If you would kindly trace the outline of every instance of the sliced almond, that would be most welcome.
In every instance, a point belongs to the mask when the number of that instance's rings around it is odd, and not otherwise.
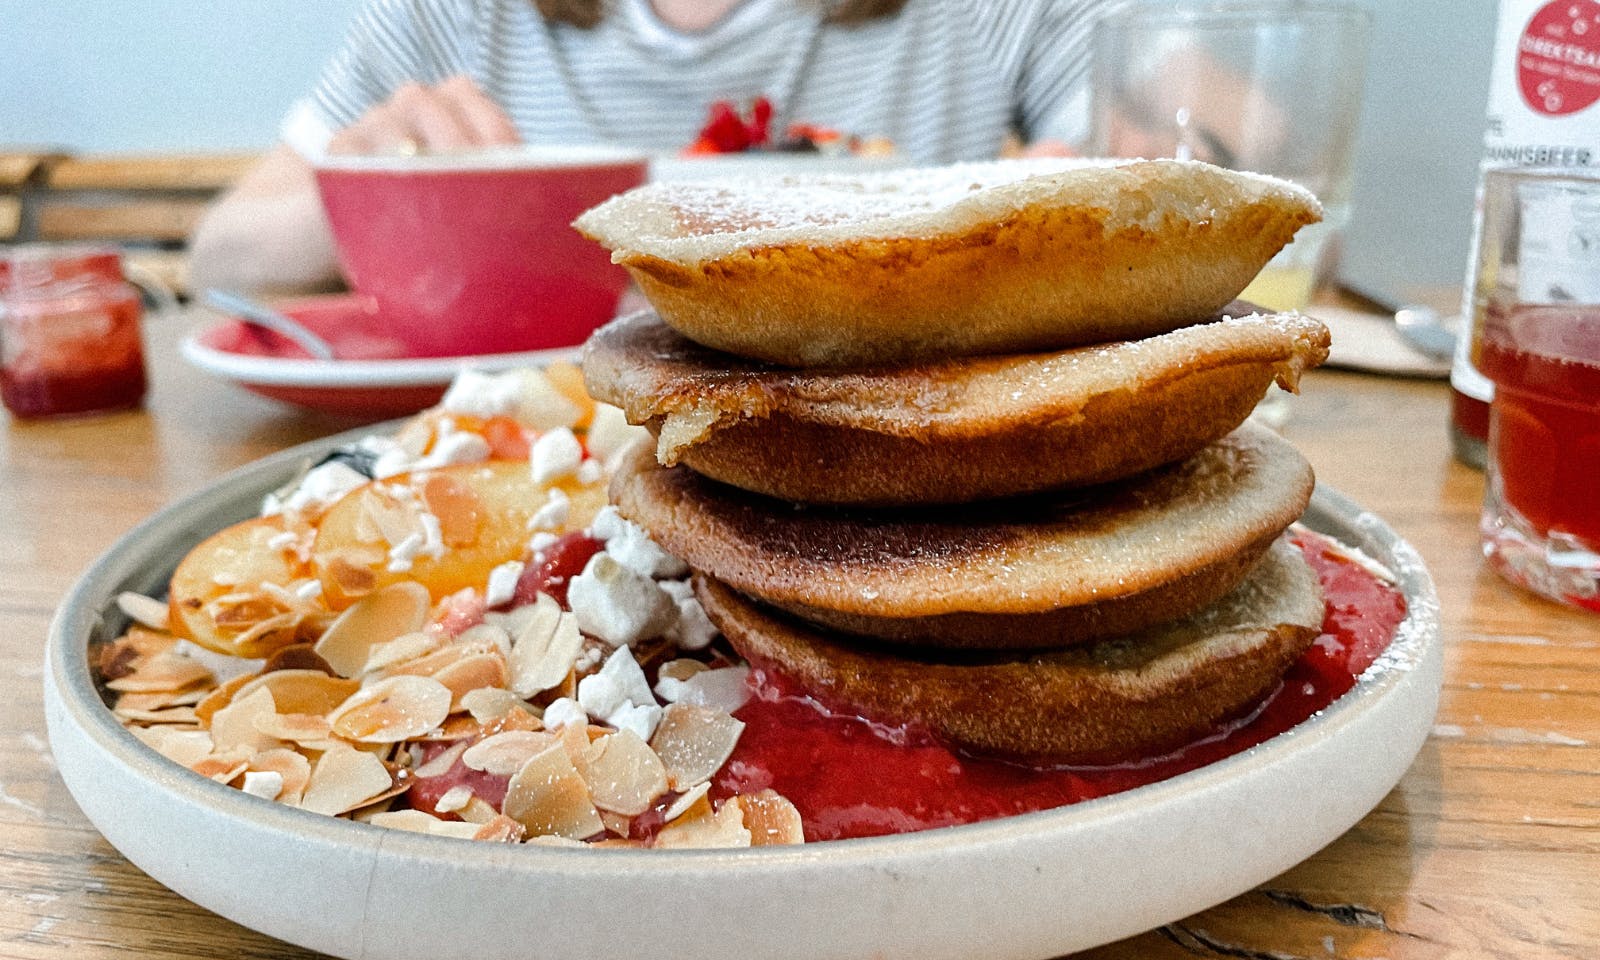
[[[213,682],[212,672],[197,661],[170,650],[165,650],[138,660],[130,672],[105,684],[108,688],[121,692],[162,692],[181,691],[197,685]]]
[[[601,808],[598,813],[607,833],[623,838],[628,838],[631,833],[632,818],[626,815],[609,811]]]
[[[681,658],[664,662],[658,669],[658,679],[668,679],[683,681],[696,674],[711,669],[709,665],[702,661],[690,658]]]
[[[360,495],[357,533],[358,537],[364,536],[375,530],[380,537],[390,545],[397,544],[414,534],[422,534],[422,528],[417,505],[412,501],[404,501],[391,496],[380,484],[367,487]]]
[[[301,803],[301,808],[329,815],[338,815],[363,806],[392,788],[393,780],[389,770],[376,756],[343,744],[336,744],[321,755],[314,766]]]
[[[374,568],[386,560],[386,552],[375,548],[369,549],[347,548],[330,552],[322,560],[325,586],[335,606],[365,597],[375,589],[377,580]]]
[[[434,651],[440,644],[440,637],[425,630],[404,634],[389,641],[376,644],[370,648],[364,667],[364,672],[378,672],[423,657]]]
[[[299,806],[310,779],[311,765],[305,756],[296,751],[288,749],[272,749],[258,753],[249,759],[248,768],[253,771],[276,772],[282,779],[282,786],[277,797],[277,802],[293,806]]]
[[[559,684],[569,675],[574,661],[583,647],[583,638],[577,627],[576,619],[564,612],[553,598],[541,593],[533,605],[533,611],[513,638],[510,662],[512,691],[523,697],[532,697]]]
[[[187,767],[204,759],[214,751],[214,743],[209,733],[202,730],[185,730],[165,726],[148,728],[136,727],[129,729],[135,736],[166,758]]]
[[[515,774],[534,756],[557,744],[559,740],[555,734],[546,732],[513,731],[493,735],[468,748],[461,756],[462,763],[469,768],[498,776],[510,777]]]
[[[449,717],[437,728],[411,739],[418,742],[451,742],[463,740],[476,740],[482,736],[484,726],[470,716],[461,715]]]
[[[301,744],[313,749],[324,749],[332,735],[331,726],[326,717],[313,714],[286,714],[276,713],[269,716],[259,717],[255,720],[256,731],[279,740]]]
[[[664,763],[671,788],[682,791],[710,779],[730,757],[744,728],[744,723],[725,713],[684,703],[675,703],[667,706],[650,742],[651,747]]]
[[[448,716],[452,697],[450,691],[437,681],[427,677],[401,675],[378,681],[358,691],[332,712],[328,718],[335,733],[348,739],[365,743],[385,744],[415,738],[439,726]]]
[[[468,691],[460,698],[460,706],[468,711],[472,718],[481,724],[486,724],[503,718],[513,711],[526,711],[525,701],[509,690],[484,687]]]
[[[210,691],[202,687],[179,691],[164,691],[149,693],[125,693],[117,698],[114,711],[120,714],[126,711],[155,711],[177,706],[194,706],[202,701],[209,695]]]
[[[448,836],[463,839],[474,839],[481,828],[477,825],[458,821],[446,821],[416,809],[378,813],[368,818],[367,822],[377,826],[439,836]]]
[[[353,677],[364,672],[368,658],[374,646],[420,630],[427,623],[432,601],[427,589],[414,581],[401,581],[369,594],[341,613],[317,642],[315,650],[340,676]]]
[[[502,815],[499,811],[482,799],[474,796],[459,810],[455,812],[463,821],[483,825],[491,823]]]
[[[468,693],[485,688],[502,690],[508,681],[509,675],[505,657],[496,650],[465,657],[434,675],[434,679],[450,690],[452,697],[450,708],[451,713],[463,708],[462,699]]]
[[[472,744],[467,741],[461,741],[454,744],[418,767],[413,771],[413,775],[418,778],[430,778],[440,776],[448,772],[462,755]]]
[[[202,725],[208,725],[216,712],[231,703],[238,691],[255,679],[257,675],[248,673],[234,677],[208,693],[196,706],[196,717]]]
[[[602,831],[604,827],[589,796],[587,786],[561,745],[555,745],[533,757],[511,778],[503,804],[503,812],[520,823],[534,836],[553,835],[580,840]]]
[[[738,803],[743,812],[743,822],[751,837],[751,846],[785,845],[800,844],[804,842],[803,825],[800,813],[788,799],[771,789],[765,789],[753,794],[741,794],[730,799],[728,803]]]
[[[661,760],[637,734],[628,729],[593,740],[587,752],[584,774],[593,803],[600,809],[629,816],[642,815],[668,788],[667,771]]]
[[[209,729],[218,752],[240,749],[253,753],[281,747],[282,743],[277,738],[261,733],[257,726],[258,722],[268,722],[276,718],[276,708],[273,696],[269,689],[262,687],[242,696],[237,696],[230,704],[214,713]]]
[[[194,727],[198,722],[194,708],[186,705],[170,707],[154,710],[125,709],[119,706],[114,713],[126,723],[153,724],[180,724]]]
[[[244,774],[248,767],[246,760],[236,755],[213,755],[188,766],[194,772],[220,783],[226,784]]]
[[[741,805],[731,801],[725,802],[713,815],[698,814],[694,811],[670,823],[657,834],[654,847],[670,849],[699,848],[738,848],[751,846],[751,833],[744,825],[744,812]]]
[[[296,642],[300,636],[300,627],[305,617],[301,611],[285,611],[252,624],[231,641],[231,652],[239,656],[253,658],[270,656],[280,649]]]
[[[705,804],[705,814],[710,812],[708,796],[710,786],[710,782],[703,782],[676,798],[663,812],[663,823],[669,823],[686,814],[698,804]]]
[[[482,841],[516,843],[522,841],[526,834],[525,828],[518,822],[503,815],[498,815],[491,820],[478,826],[477,831],[471,839]]]
[[[144,626],[157,631],[170,631],[169,610],[166,603],[141,594],[124,591],[117,596],[116,601],[119,610],[131,619]]]
[[[454,813],[465,808],[474,796],[471,788],[465,784],[457,784],[449,789],[437,799],[434,805],[435,811],[441,813]]]
[[[317,670],[282,670],[260,675],[239,688],[233,699],[248,696],[259,689],[271,690],[276,711],[286,713],[325,715],[332,711],[360,689],[359,681],[332,676]]]

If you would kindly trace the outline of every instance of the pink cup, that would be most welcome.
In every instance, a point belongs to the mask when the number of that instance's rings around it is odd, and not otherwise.
[[[374,298],[386,330],[418,357],[477,355],[576,346],[611,317],[628,282],[624,271],[610,262],[608,252],[571,229],[570,222],[585,209],[646,181],[648,161],[643,154],[605,146],[530,147],[465,154],[412,157],[328,157],[317,164],[316,177],[346,276],[357,291]]]

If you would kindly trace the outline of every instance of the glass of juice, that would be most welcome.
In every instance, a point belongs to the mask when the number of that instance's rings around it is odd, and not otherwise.
[[[1496,386],[1490,410],[1486,496],[1481,523],[1484,552],[1493,567],[1509,580],[1551,598],[1600,612],[1600,172],[1526,168],[1487,171],[1484,186],[1484,230],[1473,300],[1473,362]]]
[[[115,249],[76,246],[22,245],[0,255],[0,399],[16,418],[58,417],[132,408],[140,404],[147,388],[140,332],[142,306],[138,290],[124,279],[120,255]]]

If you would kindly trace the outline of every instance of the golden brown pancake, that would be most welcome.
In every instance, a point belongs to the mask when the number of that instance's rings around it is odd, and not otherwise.
[[[1321,322],[1294,314],[1260,316],[1250,304],[1235,303],[1211,321],[1143,340],[1036,354],[973,358],[853,371],[799,371],[767,365],[700,347],[648,312],[617,320],[590,337],[582,365],[590,394],[622,408],[630,422],[646,424],[658,438],[657,457],[666,466],[681,462],[702,474],[752,492],[803,502],[885,506],[968,502],[1113,480],[1181,459],[1239,426],[1273,382],[1294,390],[1302,371],[1325,360],[1329,337]]]
[[[611,250],[666,322],[691,339],[717,350],[791,366],[847,367],[966,355],[1025,352],[1153,336],[1213,314],[1233,299],[1300,226],[1320,220],[1321,208],[1309,191],[1282,181],[1186,161],[1055,161],[998,161],[850,176],[758,178],[702,183],[654,183],[628,192],[585,213],[573,225]]]
[[[847,629],[908,643],[1014,649],[1058,647],[1137,629],[1191,612],[1231,589],[1278,534],[1303,512],[1314,484],[1310,467],[1292,446],[1269,431],[1247,425],[1183,461],[1128,480],[1079,491],[928,510],[854,511],[788,504],[712,482],[681,466],[663,469],[641,445],[619,467],[610,492],[619,511],[692,567],[764,601]]]
[[[1154,755],[1176,748],[1246,710],[1272,690],[1292,662],[1318,634],[1325,613],[1316,577],[1294,547],[1279,539],[1248,578],[1216,604],[1188,618],[1132,636],[1064,651],[1005,657],[914,655],[850,642],[763,607],[710,577],[696,577],[696,593],[713,622],[752,665],[778,670],[826,706],[888,724],[924,730],[949,746],[976,754],[1048,764],[1091,764]]]

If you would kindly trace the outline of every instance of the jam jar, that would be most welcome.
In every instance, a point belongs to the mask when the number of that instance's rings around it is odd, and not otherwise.
[[[18,418],[55,417],[138,407],[147,389],[140,330],[142,307],[139,291],[124,279],[119,252],[105,248],[22,245],[0,255],[0,400]]]

